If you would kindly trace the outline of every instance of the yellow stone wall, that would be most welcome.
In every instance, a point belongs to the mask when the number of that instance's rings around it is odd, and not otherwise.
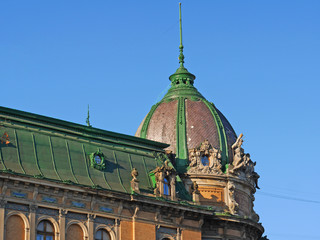
[[[184,230],[182,232],[182,239],[180,240],[199,240],[197,239],[201,240],[201,232],[198,231]]]

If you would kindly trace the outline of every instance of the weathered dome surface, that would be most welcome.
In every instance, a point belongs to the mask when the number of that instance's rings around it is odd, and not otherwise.
[[[172,151],[176,156],[178,167],[182,171],[187,168],[188,150],[199,147],[204,140],[208,140],[213,147],[221,151],[223,165],[232,161],[231,145],[236,141],[236,135],[230,124],[221,112],[215,107],[213,103],[208,102],[197,90],[193,85],[195,76],[188,72],[184,67],[180,67],[175,74],[169,76],[172,82],[171,87],[163,99],[152,107],[150,111],[140,125],[135,135],[136,136],[170,144],[167,149]]]

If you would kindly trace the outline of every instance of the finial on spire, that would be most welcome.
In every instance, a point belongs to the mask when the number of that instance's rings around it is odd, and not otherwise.
[[[180,65],[179,67],[174,74],[172,74],[169,78],[171,82],[171,87],[174,87],[179,86],[179,88],[183,87],[184,86],[189,86],[187,87],[193,86],[194,81],[196,77],[187,70],[184,66],[184,62],[183,47],[184,49],[182,42],[182,28],[181,9],[181,3],[179,3],[179,14],[180,36],[180,40],[179,51],[180,49],[179,60]]]
[[[90,119],[88,118],[90,118],[89,111],[89,103],[88,105],[88,109],[86,122],[88,127],[92,127],[90,123]]]
[[[181,11],[181,3],[179,3],[179,17],[180,33],[180,43],[179,48],[180,52],[179,57],[179,62],[181,67],[184,67],[184,58],[183,51],[182,36],[182,26]]]

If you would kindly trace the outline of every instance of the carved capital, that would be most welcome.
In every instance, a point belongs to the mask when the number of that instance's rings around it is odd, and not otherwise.
[[[7,201],[3,199],[1,199],[0,202],[0,208],[5,208],[6,206]]]
[[[29,208],[30,213],[36,213],[36,212],[38,208],[38,206],[33,204],[31,204],[30,203]]]
[[[120,221],[122,220],[118,219],[115,219],[115,226],[118,227],[120,226]]]
[[[66,216],[68,212],[67,210],[63,209],[59,209],[59,217],[61,218]]]
[[[94,220],[96,217],[96,215],[94,214],[87,214],[88,221],[94,221]]]

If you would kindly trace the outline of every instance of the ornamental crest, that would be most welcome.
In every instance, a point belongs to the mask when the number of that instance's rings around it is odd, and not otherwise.
[[[221,169],[222,165],[221,164],[221,155],[220,150],[216,149],[210,145],[209,141],[205,140],[200,146],[200,147],[193,149],[189,150],[189,167],[188,173],[207,174],[212,174],[219,175],[223,173]]]
[[[91,167],[95,168],[99,170],[104,170],[106,166],[105,162],[105,158],[103,153],[99,151],[95,152],[90,154],[90,163]]]

